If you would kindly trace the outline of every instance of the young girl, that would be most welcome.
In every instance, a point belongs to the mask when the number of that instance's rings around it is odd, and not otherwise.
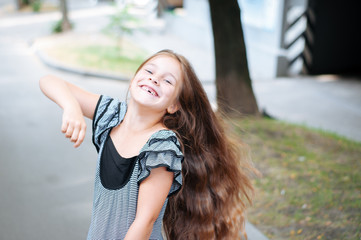
[[[162,239],[162,226],[168,240],[185,239],[240,239],[240,231],[244,233],[244,212],[253,190],[249,176],[253,169],[247,158],[240,157],[238,147],[226,138],[225,132],[218,118],[213,111],[202,86],[188,61],[184,57],[169,50],[163,50],[150,57],[139,67],[130,83],[129,90],[131,96],[128,104],[112,98],[91,93],[53,76],[46,76],[40,80],[40,86],[45,95],[58,104],[63,110],[62,132],[78,147],[84,139],[86,128],[84,116],[93,120],[93,142],[99,154],[96,174],[92,217],[87,239]]]

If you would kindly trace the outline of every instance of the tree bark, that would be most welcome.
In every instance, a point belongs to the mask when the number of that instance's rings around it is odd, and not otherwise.
[[[22,0],[17,0],[15,1],[16,5],[16,9],[19,10],[25,6],[25,5]]]
[[[60,7],[62,14],[62,32],[63,32],[71,30],[71,25],[68,16],[68,11],[67,4],[66,0],[60,0]]]
[[[167,1],[165,0],[158,0],[157,11],[157,17],[159,18],[163,16],[164,11],[167,6]]]
[[[224,113],[231,116],[252,115],[259,115],[259,111],[253,90],[248,68],[248,65],[240,14],[240,9],[237,0],[209,0],[214,40],[214,47],[216,67],[216,77],[217,99],[218,108]]]

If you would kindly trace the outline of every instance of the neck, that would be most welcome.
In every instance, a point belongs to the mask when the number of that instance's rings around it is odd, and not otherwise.
[[[131,131],[134,132],[145,131],[150,130],[154,128],[164,128],[163,124],[162,123],[162,118],[164,114],[165,113],[159,112],[155,112],[148,108],[143,106],[140,106],[134,102],[135,101],[130,100],[128,105],[127,112],[122,123],[122,124],[126,129]]]

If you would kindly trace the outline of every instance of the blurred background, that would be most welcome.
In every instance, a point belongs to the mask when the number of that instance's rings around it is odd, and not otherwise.
[[[361,63],[359,1],[295,0],[229,0],[222,2],[203,0],[66,0],[0,0],[0,199],[0,239],[85,239],[90,222],[94,174],[97,154],[91,142],[91,123],[88,119],[87,137],[80,149],[73,149],[60,132],[62,111],[39,92],[38,81],[44,74],[53,74],[94,92],[110,95],[124,100],[129,80],[137,67],[145,58],[162,49],[172,49],[189,59],[201,81],[213,106],[217,107],[217,84],[222,84],[218,72],[225,65],[230,65],[233,57],[241,59],[240,71],[250,84],[256,107],[254,113],[232,119],[236,123],[234,129],[240,140],[249,146],[253,160],[264,176],[254,180],[256,191],[255,203],[248,213],[247,231],[251,240],[276,239],[361,239],[361,113]],[[219,46],[228,46],[227,42],[245,43],[244,50],[240,55],[237,51],[228,58],[217,59],[219,48],[215,50],[214,30],[222,34],[222,29],[230,32]],[[235,22],[240,23],[241,28],[232,27]],[[216,14],[226,20],[215,20]],[[236,87],[232,93],[240,96]]]

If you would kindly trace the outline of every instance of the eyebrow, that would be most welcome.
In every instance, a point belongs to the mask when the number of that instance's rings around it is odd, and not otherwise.
[[[167,72],[163,75],[169,75],[175,79],[176,81],[177,79],[171,72]],[[152,63],[148,63],[144,66],[150,65],[156,68],[158,68],[157,65],[156,65]]]

